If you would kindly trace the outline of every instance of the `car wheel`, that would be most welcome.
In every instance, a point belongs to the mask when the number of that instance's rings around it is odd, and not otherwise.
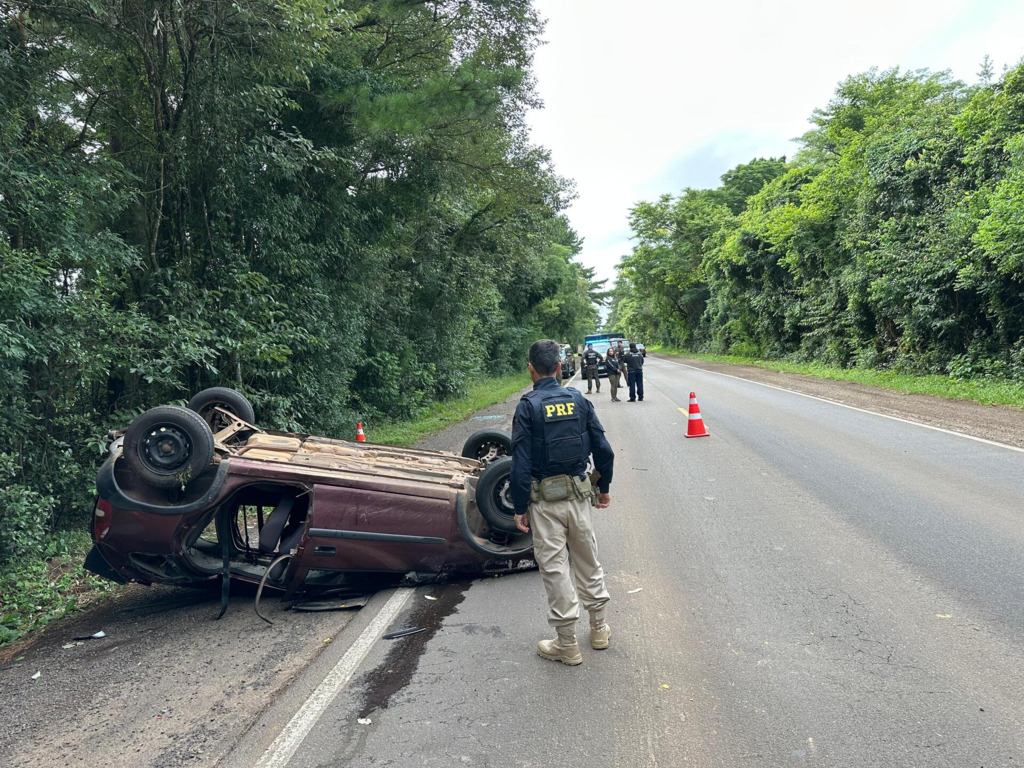
[[[138,477],[149,485],[160,488],[183,486],[206,469],[214,458],[214,439],[210,426],[200,415],[190,410],[176,406],[160,406],[147,411],[134,420],[125,433],[122,454],[129,466]]]
[[[478,482],[476,492],[476,503],[484,519],[496,530],[504,532],[518,532],[514,522],[515,513],[510,493],[510,480],[512,457],[506,456],[496,460],[485,469]]]
[[[235,390],[224,387],[213,387],[201,391],[189,400],[187,407],[201,416],[215,434],[231,424],[228,418],[215,409],[220,408],[233,414],[243,421],[253,425],[255,419],[254,410],[249,401],[240,393]]]
[[[473,434],[465,441],[461,456],[469,458],[474,458],[486,464],[490,463],[501,457],[510,455],[512,450],[511,439],[506,432],[499,430],[482,430]]]

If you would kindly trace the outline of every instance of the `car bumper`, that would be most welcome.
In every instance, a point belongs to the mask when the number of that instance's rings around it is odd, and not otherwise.
[[[113,568],[96,545],[94,544],[87,556],[83,565],[85,569],[101,577],[120,584],[125,584],[129,583],[129,579]]]

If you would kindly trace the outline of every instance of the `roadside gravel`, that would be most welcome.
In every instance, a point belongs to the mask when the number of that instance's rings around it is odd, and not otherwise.
[[[218,622],[219,593],[164,586],[131,586],[118,596],[71,619],[53,623],[14,667],[0,670],[0,764],[29,768],[58,766],[213,766],[261,712],[350,620],[352,614],[284,612],[279,601],[272,597],[261,602],[261,611],[275,622],[272,627],[259,619],[252,610],[252,589],[234,592],[228,613]],[[65,648],[74,638],[91,635],[101,630],[108,636]]]

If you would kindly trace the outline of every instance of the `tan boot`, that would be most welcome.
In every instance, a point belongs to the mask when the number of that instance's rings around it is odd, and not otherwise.
[[[606,623],[597,627],[591,626],[591,642],[592,648],[599,650],[607,649],[610,644],[611,631],[609,625]]]
[[[597,611],[592,612],[590,616],[591,638],[591,642],[592,648],[599,650],[607,649],[610,644],[611,631],[609,626],[605,620],[605,611],[602,609]]]
[[[537,645],[538,656],[553,661],[560,661],[564,664],[572,666],[581,664],[583,659],[579,646],[574,635],[560,634],[554,639],[539,641]]]

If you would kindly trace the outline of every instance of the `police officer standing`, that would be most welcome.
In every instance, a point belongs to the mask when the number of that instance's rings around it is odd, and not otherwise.
[[[626,368],[629,393],[629,402],[640,401],[644,401],[644,393],[643,370],[644,357],[639,353],[635,343],[630,343],[629,350],[624,357],[622,361]]]
[[[570,665],[580,664],[583,658],[574,632],[581,600],[590,614],[591,644],[596,650],[609,647],[611,632],[605,620],[605,607],[609,598],[597,552],[596,539],[591,519],[592,481],[586,474],[588,459],[593,452],[599,494],[595,505],[598,509],[609,507],[614,455],[591,403],[578,390],[560,386],[554,378],[559,362],[557,342],[547,339],[534,342],[529,351],[529,370],[535,387],[518,404],[513,421],[511,487],[516,526],[523,532],[533,531],[534,553],[548,597],[548,622],[557,632],[556,638],[537,642],[540,657]]]
[[[596,389],[599,394],[601,384],[598,367],[599,363],[603,360],[602,356],[594,350],[592,345],[588,345],[586,351],[583,355],[584,375],[587,381],[587,394],[591,393],[592,389],[592,382],[596,382]]]

